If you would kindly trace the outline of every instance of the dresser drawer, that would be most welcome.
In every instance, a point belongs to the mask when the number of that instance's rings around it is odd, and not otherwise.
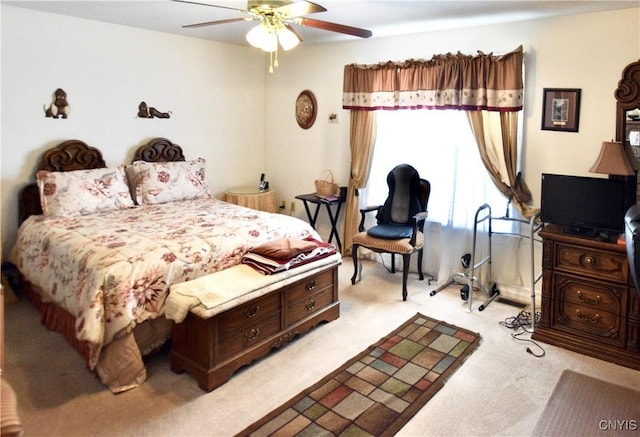
[[[245,324],[242,329],[231,333],[227,335],[221,333],[219,339],[218,360],[222,361],[254,345],[258,344],[264,339],[266,339],[280,331],[280,312],[278,311],[263,319],[251,324]]]
[[[567,302],[592,308],[597,311],[604,311],[619,315],[624,313],[624,309],[626,305],[626,288],[622,286],[616,286],[615,284],[601,283],[567,275],[557,274],[554,277],[556,292],[555,298],[562,302]]]
[[[229,310],[220,315],[218,321],[218,329],[222,337],[232,332],[245,328],[254,324],[258,321],[277,313],[280,313],[280,292],[273,292],[258,299]]]
[[[621,325],[621,316],[605,311],[600,311],[588,306],[585,306],[568,302],[555,304],[556,313],[554,315],[553,328],[567,332],[587,337],[594,341],[624,347],[625,343],[625,332],[624,325]]]
[[[626,284],[628,280],[628,263],[626,254],[603,251],[597,249],[560,244],[556,244],[555,268],[563,271],[570,272],[598,279],[616,282]]]

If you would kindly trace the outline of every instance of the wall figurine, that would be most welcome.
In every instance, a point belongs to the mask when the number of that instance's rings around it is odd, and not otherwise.
[[[59,88],[54,92],[54,99],[48,108],[44,105],[45,117],[57,118],[61,118],[66,119],[70,111],[69,104],[67,100],[67,95],[65,91]]]
[[[143,100],[138,107],[138,117],[143,118],[170,118],[172,111],[162,112],[153,107],[148,107],[146,103]]]

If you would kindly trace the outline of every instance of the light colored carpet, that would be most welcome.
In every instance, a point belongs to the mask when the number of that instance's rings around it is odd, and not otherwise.
[[[144,435],[227,436],[240,431],[338,367],[417,312],[480,333],[483,342],[465,363],[398,434],[407,436],[438,435],[490,436],[531,434],[563,370],[570,369],[624,386],[640,389],[640,372],[545,344],[546,356],[538,359],[525,351],[529,345],[512,339],[511,332],[498,323],[518,313],[519,309],[495,301],[482,312],[468,312],[459,295],[459,287],[453,286],[430,298],[429,291],[436,287],[409,275],[409,297],[405,303],[401,297],[401,274],[390,275],[380,264],[365,262],[360,283],[351,286],[352,262],[346,258],[340,269],[341,318],[319,327],[237,373],[224,385],[209,393],[203,392],[189,374],[175,374],[170,371],[168,354],[157,356],[148,361],[148,379],[142,387],[114,396],[89,372],[76,352],[58,335],[41,327],[36,310],[25,300],[6,306],[5,375],[16,391],[26,436]]]
[[[569,370],[564,370],[534,430],[533,435],[538,436],[587,435],[591,436],[640,435],[640,391],[607,382]]]

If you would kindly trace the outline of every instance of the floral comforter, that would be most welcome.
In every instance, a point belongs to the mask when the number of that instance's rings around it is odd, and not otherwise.
[[[90,342],[92,350],[88,365],[93,369],[98,361],[102,347],[130,331],[138,324],[163,314],[165,300],[171,284],[190,280],[240,263],[242,256],[255,245],[277,238],[320,238],[309,224],[293,217],[262,212],[213,199],[198,199],[162,204],[141,206],[126,210],[73,217],[54,217],[32,216],[20,226],[16,243],[10,258],[28,280],[41,290],[43,300],[56,303],[76,317],[77,339]]]

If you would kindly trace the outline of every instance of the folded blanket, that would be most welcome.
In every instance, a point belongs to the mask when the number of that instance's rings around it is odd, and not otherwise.
[[[262,274],[269,275],[296,267],[322,258],[330,255],[336,253],[336,249],[334,245],[322,242],[309,237],[303,240],[291,238],[279,239],[264,243],[252,249],[242,257],[242,263],[250,266]]]
[[[282,260],[289,260],[302,253],[308,252],[318,247],[319,241],[311,238],[306,239],[290,238],[282,238],[274,240],[268,241],[252,248],[250,252],[270,258]]]

